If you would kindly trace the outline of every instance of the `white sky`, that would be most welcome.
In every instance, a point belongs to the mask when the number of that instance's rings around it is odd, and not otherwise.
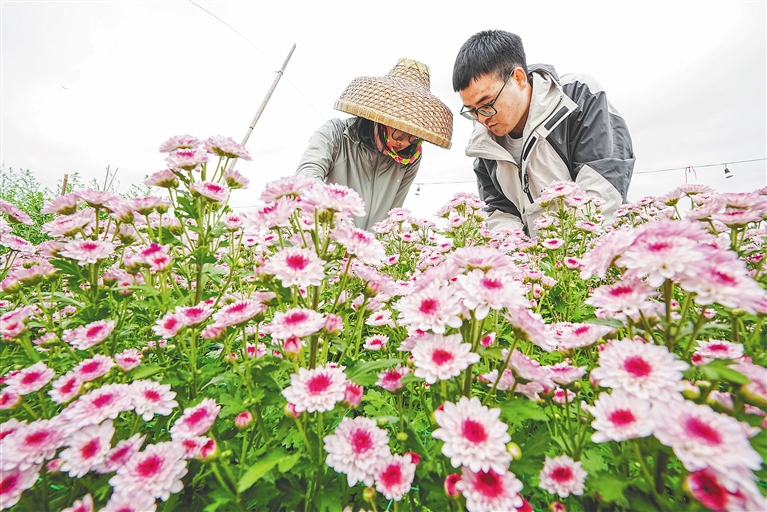
[[[115,2],[2,2],[0,7],[2,21],[0,158],[6,167],[31,169],[44,186],[52,186],[66,173],[79,172],[85,181],[103,177],[104,167],[118,168],[122,190],[164,166],[158,146],[170,136],[187,133],[203,138],[221,134],[240,141],[293,42],[298,45],[284,75],[247,145],[254,161],[238,163],[238,169],[251,179],[251,189],[233,194],[233,207],[255,205],[265,182],[292,174],[312,132],[326,119],[347,116],[331,107],[348,83],[359,75],[385,75],[400,57],[416,58],[430,66],[432,91],[456,113],[462,105],[450,83],[456,52],[468,37],[483,29],[504,29],[521,35],[529,61],[553,64],[559,73],[582,72],[595,76],[628,123],[638,161],[628,199],[663,194],[686,180],[684,170],[643,174],[650,170],[697,165],[697,180],[723,192],[752,190],[767,185],[766,161],[729,165],[734,178],[724,180],[723,166],[699,167],[708,164],[767,157],[767,19],[764,1],[676,2],[631,1],[505,2],[459,1],[306,1],[196,2],[240,32],[246,39],[189,1]],[[426,144],[419,177],[420,195],[413,185],[405,205],[419,216],[430,216],[457,191],[477,192],[470,161],[463,152],[472,124],[455,114],[452,150]],[[435,184],[465,180],[470,183]]]

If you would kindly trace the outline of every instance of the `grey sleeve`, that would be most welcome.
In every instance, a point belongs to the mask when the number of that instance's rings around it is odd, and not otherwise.
[[[405,200],[409,190],[416,177],[419,168],[421,163],[422,157],[411,165],[406,166],[406,170],[400,183],[393,203],[392,208],[398,208],[403,206]]]
[[[515,217],[522,223],[521,216],[518,209],[502,192],[497,189],[491,177],[487,167],[488,163],[485,159],[477,158],[474,161],[474,171],[477,178],[477,184],[479,197],[487,206],[485,210],[491,214],[497,210]]]
[[[570,93],[579,106],[579,111],[568,119],[569,129],[569,151],[571,158],[571,176],[575,182],[592,182],[596,193],[608,200],[619,195],[622,201],[626,201],[635,162],[631,138],[625,120],[612,109],[604,90],[592,93],[586,83],[574,82],[565,87],[571,89]],[[603,186],[598,186],[601,181]]]
[[[336,120],[329,120],[322,125],[310,138],[309,145],[303,154],[296,170],[296,175],[311,179],[320,182],[325,182],[329,174],[333,168],[334,163],[338,155],[340,144],[340,137],[344,134],[337,125]]]

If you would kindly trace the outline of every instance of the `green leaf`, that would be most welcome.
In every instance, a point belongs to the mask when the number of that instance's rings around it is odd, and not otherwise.
[[[164,370],[164,368],[156,364],[152,364],[148,365],[141,366],[135,370],[131,373],[131,377],[133,380],[137,380],[145,378]]]
[[[619,329],[625,328],[625,325],[621,321],[614,318],[598,319],[589,319],[584,322],[587,323],[599,325],[604,325],[612,327]]]
[[[527,399],[516,397],[501,404],[502,414],[503,418],[507,419],[509,423],[519,425],[524,421],[530,419],[541,421],[547,421],[548,417],[544,410],[537,403]]]
[[[504,360],[503,353],[503,349],[495,347],[496,348],[491,348],[479,347],[478,352],[481,356],[486,357],[497,360]]]
[[[279,450],[270,453],[249,468],[243,475],[238,484],[238,492],[241,493],[247,490],[261,478],[269,472],[272,468],[280,463],[284,459],[293,456],[288,456],[283,450]]]
[[[590,474],[595,474],[602,471],[607,471],[608,467],[601,455],[595,451],[591,450],[583,453],[581,458],[582,468]]]
[[[603,502],[611,503],[624,497],[623,494],[625,489],[629,483],[627,479],[613,476],[602,473],[598,475],[589,475],[589,488],[595,492],[598,492]]]
[[[284,473],[290,471],[295,465],[301,457],[301,451],[294,454],[283,458],[278,464],[278,470]]]
[[[350,369],[350,371],[346,374],[348,379],[360,385],[369,385],[376,381],[378,371],[383,369],[392,367],[402,362],[402,360],[398,358],[389,358],[361,363]]]
[[[762,430],[760,433],[750,439],[751,444],[754,449],[761,456],[763,460],[767,461],[767,430]]]
[[[734,363],[732,361],[718,360],[714,360],[707,364],[697,367],[709,380],[726,380],[738,384],[746,384],[750,382],[750,379],[741,373],[727,366]]]

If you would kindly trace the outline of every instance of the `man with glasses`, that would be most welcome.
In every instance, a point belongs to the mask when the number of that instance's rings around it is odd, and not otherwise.
[[[603,212],[609,218],[626,199],[635,161],[630,135],[625,122],[608,100],[603,89],[592,77],[585,75],[558,75],[551,65],[528,65],[520,36],[503,31],[484,31],[473,35],[461,48],[454,64],[453,87],[463,101],[462,116],[476,123],[466,151],[467,156],[475,157],[474,166],[480,197],[487,205],[489,229],[503,228],[533,230],[535,220],[544,210],[534,202],[542,190],[555,181],[574,180],[587,194],[604,199]]]
[[[401,207],[419,169],[424,141],[446,148],[450,148],[452,132],[452,114],[449,108],[430,92],[429,68],[425,64],[409,59],[400,59],[392,70],[384,77],[360,77],[353,80],[335,104],[336,109],[355,116],[346,120],[332,119],[323,124],[313,135],[297,169],[296,174],[316,181],[339,184],[352,188],[360,194],[366,205],[365,215],[354,219],[355,226],[368,230],[376,223],[386,218],[391,209]]]

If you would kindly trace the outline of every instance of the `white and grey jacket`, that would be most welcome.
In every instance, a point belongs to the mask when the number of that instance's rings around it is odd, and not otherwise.
[[[552,181],[574,180],[587,194],[604,198],[603,213],[609,217],[625,202],[635,162],[630,135],[625,122],[608,100],[602,87],[590,76],[578,74],[563,75],[560,79],[551,65],[529,65],[533,87],[528,120],[524,128],[521,162],[516,162],[512,156],[482,124],[476,123],[465,154],[475,158],[474,166],[480,198],[487,204],[488,217],[487,224],[490,229],[506,228],[531,230],[535,220],[542,212],[542,208],[533,202]]]
[[[369,148],[360,141],[355,130],[350,128],[356,117],[344,120],[332,119],[323,124],[313,135],[297,167],[296,174],[320,182],[341,184],[352,188],[361,195],[366,207],[366,216],[353,218],[355,226],[367,230],[374,224],[386,218],[389,210],[403,205],[409,189],[416,176],[422,157],[409,165],[402,165],[387,155]]]

